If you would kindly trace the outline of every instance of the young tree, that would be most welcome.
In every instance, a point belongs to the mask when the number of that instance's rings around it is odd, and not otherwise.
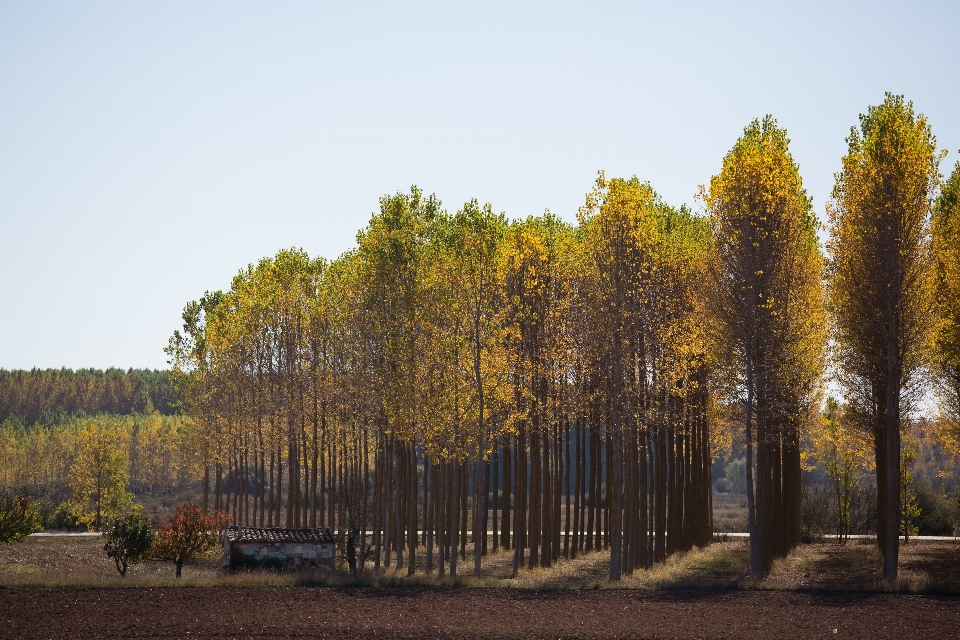
[[[838,539],[842,543],[846,541],[850,532],[850,510],[854,493],[859,484],[861,473],[869,464],[869,444],[865,433],[854,425],[845,415],[844,408],[840,406],[834,398],[830,397],[818,422],[812,431],[811,436],[814,457],[823,466],[836,498]]]
[[[917,457],[917,448],[913,436],[902,437],[900,461],[900,512],[901,516],[899,530],[899,534],[904,537],[904,543],[908,543],[911,536],[915,536],[918,532],[917,521],[921,514],[914,478],[913,464]]]
[[[117,517],[133,508],[133,495],[127,491],[128,475],[128,460],[122,444],[120,431],[112,425],[99,424],[92,420],[78,436],[78,452],[69,473],[74,505],[77,511],[78,521],[97,531],[101,530],[102,523]]]
[[[829,273],[837,355],[848,402],[858,405],[857,411],[867,419],[874,438],[878,493],[878,543],[884,558],[884,576],[891,585],[896,580],[901,514],[901,425],[911,406],[922,361],[924,344],[931,317],[931,285],[933,270],[928,222],[939,177],[935,139],[924,116],[915,114],[912,103],[888,93],[883,103],[860,115],[860,129],[852,128],[841,172],[837,174],[829,210],[831,228]]]
[[[177,578],[181,577],[183,562],[210,552],[216,547],[219,530],[232,520],[228,514],[217,512],[205,512],[195,503],[185,503],[174,511],[167,522],[162,523],[156,534],[156,539],[151,555],[153,559],[175,562],[175,573]]]
[[[137,564],[148,558],[156,539],[152,524],[149,519],[143,517],[137,512],[131,512],[124,517],[117,519],[108,527],[104,533],[105,544],[104,549],[108,557],[114,560],[116,567],[121,576],[125,577],[129,564]]]
[[[8,544],[14,544],[21,541],[30,534],[41,530],[40,517],[30,497],[25,495],[17,495],[7,492],[0,492],[0,543]]]

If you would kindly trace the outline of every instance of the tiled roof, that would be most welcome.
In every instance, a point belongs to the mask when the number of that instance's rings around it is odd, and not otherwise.
[[[287,528],[259,528],[228,526],[225,531],[227,538],[231,543],[242,542],[269,543],[334,543],[334,537],[329,528],[305,528],[301,529]]]

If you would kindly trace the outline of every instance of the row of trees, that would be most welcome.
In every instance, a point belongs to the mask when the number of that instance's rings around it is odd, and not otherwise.
[[[196,491],[201,473],[199,461],[193,450],[192,422],[179,416],[164,416],[154,413],[149,415],[116,416],[104,415],[88,418],[70,418],[51,426],[38,424],[28,427],[10,419],[0,425],[0,491],[28,494],[52,503],[69,503],[69,512],[81,522],[99,530],[101,523],[118,515],[131,504],[132,494],[157,497]]]
[[[13,418],[28,426],[37,423],[48,425],[60,422],[66,417],[83,414],[92,415],[103,413],[126,415],[137,413],[147,414],[156,411],[168,416],[175,412],[176,397],[167,372],[154,370],[89,369],[73,370],[64,369],[0,370],[0,423]]]

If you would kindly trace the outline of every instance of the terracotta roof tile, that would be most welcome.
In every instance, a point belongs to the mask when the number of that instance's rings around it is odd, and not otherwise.
[[[300,529],[288,528],[261,528],[230,526],[225,529],[226,537],[231,543],[240,542],[273,543],[334,543],[334,537],[329,528],[304,528]]]

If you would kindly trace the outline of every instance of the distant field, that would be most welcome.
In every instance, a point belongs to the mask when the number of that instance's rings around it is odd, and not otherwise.
[[[714,492],[712,498],[714,531],[723,533],[728,532],[744,532],[748,531],[747,512],[747,500],[745,495],[728,493]]]

